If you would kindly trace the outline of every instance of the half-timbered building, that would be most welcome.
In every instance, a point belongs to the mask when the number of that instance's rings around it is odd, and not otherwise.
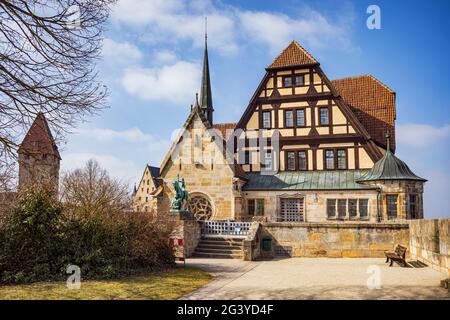
[[[205,51],[200,99],[191,108],[191,112],[178,137],[161,165],[160,179],[162,188],[158,210],[169,210],[172,191],[171,181],[179,176],[185,179],[187,188],[192,194],[188,207],[200,219],[225,220],[261,220],[296,222],[353,221],[395,221],[423,217],[423,185],[426,180],[415,175],[406,164],[395,156],[395,92],[371,75],[330,80],[322,69],[319,62],[294,40],[268,67],[240,120],[236,124],[213,124],[213,105],[207,47]]]

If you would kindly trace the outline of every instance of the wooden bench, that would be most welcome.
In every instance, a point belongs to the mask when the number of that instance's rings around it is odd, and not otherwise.
[[[386,263],[390,262],[390,268],[393,264],[394,261],[402,267],[408,267],[408,264],[407,264],[405,259],[407,248],[401,245],[397,245],[395,248],[394,252],[388,252],[390,251],[385,252],[386,259]]]

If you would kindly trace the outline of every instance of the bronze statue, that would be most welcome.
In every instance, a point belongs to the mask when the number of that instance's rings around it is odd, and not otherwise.
[[[172,201],[171,208],[175,210],[179,210],[184,209],[187,203],[188,197],[188,193],[186,190],[185,182],[184,178],[178,178],[172,182],[173,186],[175,190],[175,194],[173,199]]]

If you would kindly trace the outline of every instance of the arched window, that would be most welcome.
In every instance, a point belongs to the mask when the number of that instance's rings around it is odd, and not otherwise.
[[[201,193],[194,193],[189,195],[189,197],[187,207],[189,211],[193,213],[194,217],[198,220],[209,220],[211,217],[213,213],[213,209],[210,201],[208,197],[205,195]]]

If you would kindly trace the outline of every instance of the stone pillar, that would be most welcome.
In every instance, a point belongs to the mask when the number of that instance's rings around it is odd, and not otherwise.
[[[182,239],[183,241],[183,247],[179,250],[183,250],[185,258],[191,257],[201,238],[201,227],[200,222],[196,221],[192,213],[188,211],[184,210],[171,210],[169,213],[170,219],[174,221],[175,225],[171,238]]]

